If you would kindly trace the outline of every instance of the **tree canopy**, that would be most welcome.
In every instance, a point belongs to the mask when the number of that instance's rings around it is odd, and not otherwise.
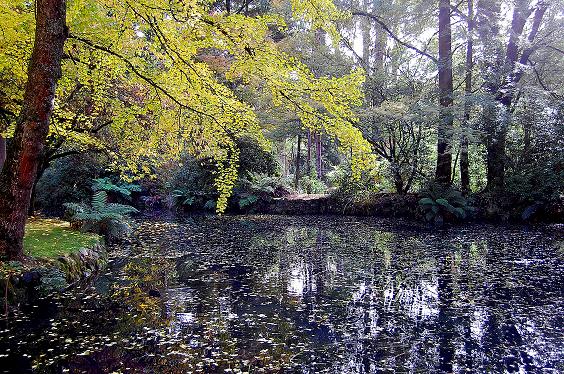
[[[357,117],[352,107],[362,104],[363,69],[357,67],[344,76],[315,76],[307,66],[278,47],[272,37],[274,32],[283,32],[287,27],[283,18],[274,14],[249,16],[234,12],[219,12],[213,2],[154,1],[150,3],[122,1],[67,1],[69,38],[65,46],[62,78],[58,86],[50,137],[70,142],[77,148],[98,147],[112,158],[112,165],[130,179],[148,176],[163,163],[185,152],[215,159],[217,169],[216,186],[220,194],[216,209],[223,212],[237,177],[238,150],[234,139],[249,135],[268,148],[253,106],[239,99],[233,92],[234,87],[243,84],[268,92],[273,105],[295,114],[303,126],[313,130],[322,129],[338,140],[341,148],[352,154],[354,174],[358,174],[371,163],[371,148],[356,126]],[[9,1],[2,4],[2,11],[10,16],[2,18],[2,29],[9,30],[3,36],[0,65],[0,75],[8,79],[2,93],[3,109],[9,118],[4,132],[9,136],[22,100],[22,88],[26,80],[26,63],[32,50],[34,3]],[[331,1],[292,2],[294,17],[310,24],[311,28],[321,28],[334,38],[339,37],[333,22],[345,16]],[[111,140],[110,144],[97,134],[105,126]]]

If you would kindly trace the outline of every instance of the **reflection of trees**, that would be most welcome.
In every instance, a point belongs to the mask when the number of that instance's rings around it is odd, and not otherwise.
[[[513,316],[515,312],[515,304],[519,301],[508,281],[514,273],[517,277],[520,269],[516,269],[514,264],[510,261],[502,267],[492,267],[488,287],[484,293],[485,305],[485,318],[482,343],[484,355],[484,365],[488,370],[518,372],[520,367],[523,363],[522,358],[526,363],[523,368],[527,371],[530,367],[530,358],[526,352],[522,350],[523,341],[519,331],[516,326]],[[487,262],[494,262],[507,250],[502,244],[495,240],[488,240]]]
[[[64,311],[64,318],[80,326],[84,320],[92,327],[58,326],[60,338],[36,343],[67,351],[64,340],[69,335],[81,349],[101,349],[93,355],[69,358],[77,372],[90,367],[92,360],[99,362],[100,371],[118,370],[120,362],[130,368],[155,372],[195,372],[197,365],[202,372],[219,372],[228,367],[244,370],[262,368],[266,371],[368,373],[385,371],[406,372],[542,372],[551,365],[556,371],[562,371],[561,330],[562,285],[564,281],[561,256],[530,233],[489,231],[484,232],[420,233],[382,230],[363,223],[347,224],[344,218],[333,222],[265,218],[264,223],[243,225],[239,219],[224,218],[187,229],[176,231],[167,226],[159,243],[176,253],[187,244],[180,234],[195,237],[188,255],[174,259],[154,259],[156,245],[145,248],[133,259],[128,257],[126,271],[116,270],[115,286],[121,288],[133,281],[140,285],[134,294],[113,294],[110,309],[100,300],[91,299],[89,306],[96,313],[82,313],[84,300],[78,299]],[[163,304],[175,320],[169,321],[157,312],[150,319],[144,312],[160,311]],[[294,293],[287,287],[296,277],[300,290]],[[149,296],[149,290],[161,290],[162,297]],[[117,343],[103,349],[106,337]],[[122,349],[124,337],[128,339],[127,349]]]
[[[240,338],[237,350],[239,358],[253,356],[264,347],[273,360],[284,366],[283,355],[288,355],[304,370],[315,371],[330,364],[335,372],[376,372],[384,368],[401,372],[407,369],[450,372],[458,369],[496,371],[533,368],[530,358],[523,352],[532,339],[524,336],[517,306],[535,300],[518,300],[523,293],[515,292],[514,281],[525,282],[522,266],[498,260],[512,257],[503,246],[495,247],[503,240],[491,233],[429,236],[419,233],[397,233],[376,230],[368,225],[336,225],[317,222],[308,225],[307,221],[286,226],[281,230],[249,232],[239,240],[235,234],[222,246],[220,238],[206,242],[203,268],[214,270],[210,273],[197,274],[196,278],[211,278],[215,284],[194,284],[203,289],[197,297],[212,305],[224,299],[232,312],[252,321],[246,324],[236,320],[224,320],[228,333],[225,339]],[[273,346],[248,343],[264,336],[285,345],[277,351]],[[217,323],[209,306],[199,311],[206,320],[203,324]],[[216,255],[209,256],[211,244],[219,246]],[[267,315],[263,322],[256,318],[258,314]],[[537,325],[542,325],[542,317],[532,316],[538,319]],[[541,332],[531,333],[536,340]],[[482,240],[491,236],[489,243]]]
[[[455,312],[453,309],[453,294],[452,259],[452,253],[448,252],[438,258],[438,307],[439,311],[436,323],[437,327],[439,350],[439,358],[438,367],[441,372],[449,373],[453,372],[455,328]]]

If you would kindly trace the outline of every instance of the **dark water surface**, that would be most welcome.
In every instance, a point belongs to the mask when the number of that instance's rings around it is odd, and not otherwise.
[[[25,307],[0,324],[0,372],[142,373],[289,372],[306,373],[481,372],[564,373],[564,251],[559,227],[532,229],[521,227],[469,226],[440,231],[359,218],[247,216],[243,217],[201,218],[180,223],[140,221],[135,241],[114,249],[108,271],[91,284]]]

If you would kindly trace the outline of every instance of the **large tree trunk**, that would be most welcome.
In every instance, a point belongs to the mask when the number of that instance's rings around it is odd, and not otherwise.
[[[472,80],[473,58],[473,29],[474,27],[473,0],[467,0],[468,9],[467,30],[468,34],[467,39],[466,60],[465,65],[466,72],[465,81],[465,91],[464,118],[460,148],[460,167],[461,189],[464,194],[468,194],[470,191],[469,156],[468,151],[468,138],[470,114],[471,105],[470,98],[472,91]]]
[[[534,9],[529,6],[529,1],[520,0],[516,3],[513,13],[509,39],[505,55],[504,70],[504,80],[497,90],[495,99],[499,104],[502,112],[498,114],[488,135],[487,150],[487,191],[500,192],[504,190],[506,157],[505,150],[506,139],[515,89],[525,71],[521,66],[527,64],[530,56],[534,51],[532,44],[537,34],[548,4],[540,0]],[[524,48],[519,58],[519,41],[527,21],[534,10],[532,27],[527,39],[529,47]],[[519,61],[519,66],[515,65]]]
[[[34,47],[28,69],[28,76],[22,108],[15,127],[14,137],[9,146],[5,164],[0,175],[0,256],[15,259],[23,257],[23,238],[32,187],[35,180],[38,166],[49,128],[49,121],[53,108],[56,84],[61,74],[61,63],[64,43],[67,36],[65,0],[36,0],[36,26]]]
[[[451,111],[453,100],[452,56],[451,49],[451,45],[450,0],[440,0],[439,19],[439,59],[438,63],[439,83],[439,96],[441,108],[440,121],[438,129],[436,179],[437,182],[444,184],[450,184],[451,180],[451,168],[452,164],[451,143],[453,123],[453,117]]]

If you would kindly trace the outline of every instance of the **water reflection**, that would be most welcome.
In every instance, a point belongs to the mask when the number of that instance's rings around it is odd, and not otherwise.
[[[356,373],[417,372],[564,372],[563,290],[562,253],[555,245],[557,233],[516,228],[480,227],[440,232],[394,226],[386,222],[348,218],[298,218],[258,216],[246,217],[203,218],[185,223],[140,222],[137,241],[116,251],[110,271],[90,287],[33,305],[1,327],[0,348],[8,353],[0,354],[0,370],[18,372],[35,367],[36,371],[112,372],[245,372]]]

